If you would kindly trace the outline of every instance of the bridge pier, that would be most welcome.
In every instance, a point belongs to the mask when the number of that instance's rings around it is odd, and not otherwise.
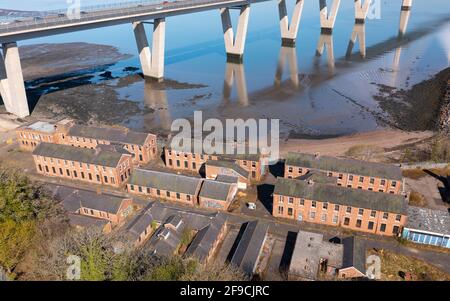
[[[361,57],[364,58],[366,57],[366,50],[365,29],[365,23],[355,23],[353,29],[351,37],[347,48],[346,57],[347,59],[350,58],[355,44],[357,39],[359,42],[359,49]]]
[[[244,66],[244,64],[240,63],[227,62],[226,65],[224,82],[223,91],[223,95],[224,103],[228,103],[230,101],[233,84],[236,83],[236,90],[238,99],[238,103],[242,106],[248,106],[249,103],[246,80]]]
[[[299,25],[301,17],[304,4],[304,0],[296,0],[290,23],[289,22],[288,14],[287,13],[286,0],[278,0],[278,4],[280,24],[282,43],[282,47],[295,47],[296,37],[297,39]]]
[[[140,22],[134,22],[133,25],[134,33],[138,49],[142,70],[145,77],[151,78],[159,80],[163,78],[164,74],[164,61],[165,39],[165,18],[155,19],[153,25],[152,47],[151,51],[149,45],[144,26],[144,23]]]
[[[404,11],[409,11],[411,9],[412,5],[412,0],[403,0],[402,3],[402,5],[401,10]]]
[[[26,117],[30,114],[22,70],[17,43],[2,43],[3,55],[0,54],[0,92],[7,112],[11,113],[19,117]]]
[[[370,7],[372,0],[355,0],[355,4],[354,2],[355,8],[355,23],[365,23]]]
[[[224,39],[227,56],[227,59],[231,62],[236,62],[241,63],[243,58],[244,51],[247,32],[250,9],[250,5],[244,5],[240,7],[240,12],[237,25],[236,36],[234,33],[230,13],[230,8],[224,8],[220,9]]]
[[[403,5],[402,8],[400,15],[399,30],[398,35],[398,39],[402,39],[405,33],[408,25],[411,12],[410,9],[411,6],[410,5],[408,9],[403,9],[404,7]],[[410,3],[411,5],[411,0],[407,3]],[[405,1],[409,1],[408,0],[404,0],[404,2],[405,4]]]
[[[320,16],[321,32],[327,34],[331,34],[335,24],[336,18],[339,8],[340,4],[340,0],[331,0],[333,1],[331,7],[330,13],[328,13],[327,0],[319,0],[320,10]]]

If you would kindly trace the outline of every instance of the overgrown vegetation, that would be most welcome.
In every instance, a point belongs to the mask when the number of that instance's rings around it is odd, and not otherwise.
[[[409,205],[414,206],[422,207],[426,207],[427,206],[427,202],[424,196],[416,191],[412,190],[409,197]]]
[[[371,145],[355,145],[351,147],[346,151],[345,156],[360,160],[369,161],[376,159],[376,157],[383,153],[383,148],[377,146]]]
[[[18,265],[29,255],[31,254],[30,249],[38,247],[46,240],[60,230],[64,231],[66,224],[61,209],[44,191],[42,187],[30,181],[27,177],[17,170],[0,168],[0,264],[13,279],[21,273],[17,269]]]

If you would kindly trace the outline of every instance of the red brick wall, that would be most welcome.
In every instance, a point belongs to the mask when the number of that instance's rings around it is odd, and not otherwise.
[[[197,198],[198,190],[196,195],[188,195],[179,193],[179,199],[176,192],[172,191],[160,190],[159,196],[157,189],[150,187],[146,187],[128,184],[127,185],[127,189],[129,193],[131,193],[150,197],[151,198],[157,198],[172,201],[179,202],[185,204],[194,206],[197,202]],[[167,192],[169,195],[168,197]]]

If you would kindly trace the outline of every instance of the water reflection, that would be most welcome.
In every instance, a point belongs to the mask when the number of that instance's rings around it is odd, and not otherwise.
[[[144,84],[144,103],[145,107],[150,108],[155,110],[155,114],[146,114],[144,121],[146,125],[159,127],[165,130],[170,130],[172,121],[169,109],[166,90],[160,87],[161,83],[152,79],[145,79]]]
[[[349,43],[347,48],[346,57],[348,59],[351,57],[354,46],[357,40],[359,41],[359,51],[362,58],[366,58],[366,42],[365,27],[365,23],[355,23],[353,29]]]
[[[244,64],[238,63],[226,62],[225,75],[223,89],[223,102],[225,105],[229,103],[231,98],[231,94],[233,86],[236,81],[236,88],[237,92],[238,102],[241,106],[249,106],[249,100],[248,96],[246,79],[245,74]]]
[[[327,59],[328,67],[330,75],[333,75],[335,71],[335,59],[334,54],[333,35],[331,34],[325,33],[321,33],[318,44],[316,50],[316,54],[317,58],[322,56],[325,49],[326,49],[327,55]],[[317,61],[316,64],[318,63]]]
[[[274,84],[276,88],[281,88],[282,84],[282,77],[284,73],[284,70],[286,66],[288,67],[290,76],[290,81],[295,89],[298,89],[300,85],[297,59],[297,55],[296,48],[290,47],[281,47],[276,71]]]
[[[403,39],[405,35],[409,20],[411,12],[411,10],[401,10],[400,17],[399,29],[397,38],[400,43]],[[392,68],[394,72],[398,72],[399,67],[400,63],[401,55],[403,48],[404,47],[400,46],[395,49],[393,64]],[[394,76],[394,85],[396,80],[396,76]]]

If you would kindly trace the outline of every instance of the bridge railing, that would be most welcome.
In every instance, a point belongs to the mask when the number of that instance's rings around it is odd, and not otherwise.
[[[62,10],[54,11],[55,15],[49,15],[46,17],[36,19],[29,21],[23,21],[0,25],[0,34],[22,31],[25,31],[40,28],[85,22],[118,17],[125,17],[129,15],[142,14],[156,12],[164,12],[170,10],[188,7],[192,7],[216,3],[227,2],[246,2],[248,1],[230,0],[232,1],[220,0],[191,0],[166,2],[163,0],[142,0],[138,1],[128,2],[128,7],[120,7],[112,5],[100,5],[95,7],[102,7],[103,9],[88,11],[83,8],[78,19],[67,16],[66,11]],[[139,4],[141,3],[148,3],[145,5]],[[117,3],[119,6],[121,3]]]

